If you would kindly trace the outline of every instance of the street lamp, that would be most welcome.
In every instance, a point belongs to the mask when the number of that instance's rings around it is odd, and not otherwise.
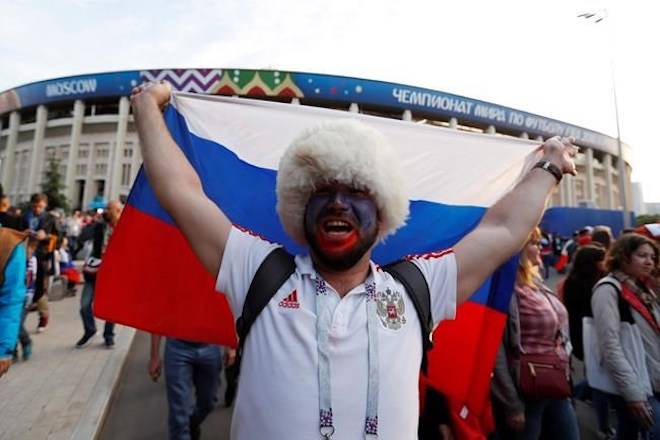
[[[623,151],[620,132],[620,128],[618,102],[616,90],[615,71],[614,58],[610,49],[610,68],[612,88],[613,95],[617,135],[618,161],[617,159],[619,178],[619,189],[620,201],[623,213],[623,224],[625,229],[630,227],[630,220],[627,209],[627,199],[625,187],[626,172],[625,171],[625,165],[623,157]],[[608,17],[606,8],[595,12],[589,12],[578,15],[577,18],[591,21],[595,24],[602,22]]]

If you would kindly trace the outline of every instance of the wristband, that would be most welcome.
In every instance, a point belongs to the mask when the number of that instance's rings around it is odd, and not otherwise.
[[[558,185],[562,181],[563,174],[559,167],[549,161],[539,161],[534,165],[532,169],[539,168],[548,172],[553,175],[557,182]]]

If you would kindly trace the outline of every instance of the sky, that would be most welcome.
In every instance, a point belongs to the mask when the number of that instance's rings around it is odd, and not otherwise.
[[[660,202],[660,151],[658,113],[652,109],[660,102],[660,59],[657,55],[660,41],[660,1],[537,0],[416,1],[364,0],[301,1],[282,0],[162,1],[86,0],[39,1],[0,0],[0,91],[31,82],[63,76],[109,71],[183,67],[276,69],[342,75],[407,84],[466,96],[564,121],[613,136],[617,135],[613,89],[618,98],[621,139],[632,147],[633,180],[642,183],[645,202]],[[591,10],[606,18],[599,23],[576,17]]]

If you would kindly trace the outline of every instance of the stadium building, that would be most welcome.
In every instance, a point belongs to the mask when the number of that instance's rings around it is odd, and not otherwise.
[[[133,86],[149,80],[167,79],[176,90],[182,91],[272,100],[299,105],[320,106],[438,126],[447,129],[486,133],[495,136],[512,136],[541,141],[555,135],[574,136],[581,149],[577,162],[579,173],[578,177],[566,176],[553,195],[551,206],[598,208],[608,210],[620,210],[619,179],[623,178],[628,200],[632,200],[630,186],[629,146],[623,145],[624,158],[618,156],[617,139],[579,126],[487,102],[439,91],[392,83],[339,76],[283,71],[227,69],[164,69],[91,74],[46,80],[16,87],[0,93],[0,176],[2,184],[14,204],[27,200],[32,193],[39,191],[44,169],[50,159],[58,159],[66,186],[66,193],[73,207],[86,209],[97,195],[106,200],[126,197],[140,167],[141,157],[128,97]],[[619,176],[618,160],[625,160],[626,176]]]

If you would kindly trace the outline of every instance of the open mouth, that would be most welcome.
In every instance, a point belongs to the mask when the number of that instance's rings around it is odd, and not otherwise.
[[[359,240],[359,235],[356,228],[351,222],[334,218],[323,221],[317,228],[317,238],[320,248],[325,252],[331,254],[341,254],[352,249]]]
[[[338,220],[328,220],[323,223],[322,228],[322,232],[327,235],[333,237],[340,237],[351,233],[355,228],[348,222],[342,220]]]

